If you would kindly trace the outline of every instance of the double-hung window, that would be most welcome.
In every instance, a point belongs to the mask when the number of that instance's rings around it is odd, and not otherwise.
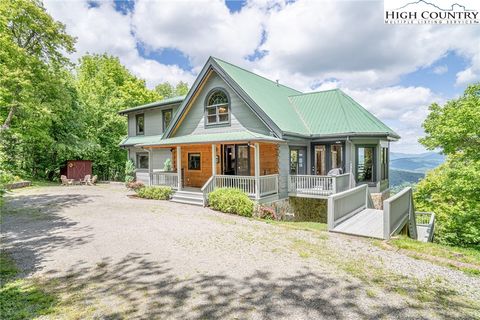
[[[215,90],[208,96],[205,109],[206,111],[206,126],[210,125],[223,124],[229,123],[230,119],[230,110],[229,101],[226,93],[222,90]]]
[[[136,156],[136,165],[137,169],[148,169],[149,167],[149,160],[148,153],[143,153],[137,153]]]
[[[138,114],[135,116],[136,122],[136,135],[144,135],[144,124],[145,126],[144,119],[144,114]]]

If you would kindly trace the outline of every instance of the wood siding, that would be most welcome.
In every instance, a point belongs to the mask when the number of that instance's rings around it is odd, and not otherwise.
[[[198,94],[192,98],[192,105],[189,107],[188,112],[184,117],[183,121],[179,124],[176,130],[172,136],[180,136],[194,134],[217,133],[248,130],[265,134],[269,134],[270,130],[263,123],[234,91],[214,72],[212,72]],[[204,119],[205,101],[208,94],[213,88],[222,88],[228,93],[230,100],[230,124],[218,126],[210,126],[206,127]]]

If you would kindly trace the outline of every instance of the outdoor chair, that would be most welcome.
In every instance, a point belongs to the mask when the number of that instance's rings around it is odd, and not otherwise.
[[[97,179],[97,175],[94,175],[88,182],[87,180],[87,184],[92,186],[96,184],[98,177]]]
[[[91,175],[85,175],[84,179],[79,182],[82,184],[89,184],[91,179]]]
[[[69,185],[73,185],[74,180],[72,179],[68,179],[65,175],[61,175],[61,184],[64,185],[68,186]]]

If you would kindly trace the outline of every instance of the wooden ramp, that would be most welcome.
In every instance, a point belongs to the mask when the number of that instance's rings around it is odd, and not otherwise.
[[[384,234],[383,233],[384,224],[383,217],[383,211],[381,210],[372,209],[368,208],[359,212],[337,225],[330,231],[348,234],[368,237],[380,239],[383,239]]]
[[[406,188],[383,202],[383,210],[374,209],[368,189],[367,185],[362,185],[342,192],[328,196],[328,230],[330,231],[387,240],[391,237],[397,234],[408,224],[408,233],[411,238],[421,241],[432,241],[434,230],[435,215],[430,212],[415,212],[411,188]],[[421,220],[417,224],[417,215]]]

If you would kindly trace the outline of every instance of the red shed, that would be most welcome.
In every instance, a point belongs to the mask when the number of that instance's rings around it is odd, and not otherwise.
[[[61,173],[62,175],[66,175],[68,179],[82,180],[87,175],[92,175],[92,161],[88,160],[68,160],[65,166],[61,168]]]

